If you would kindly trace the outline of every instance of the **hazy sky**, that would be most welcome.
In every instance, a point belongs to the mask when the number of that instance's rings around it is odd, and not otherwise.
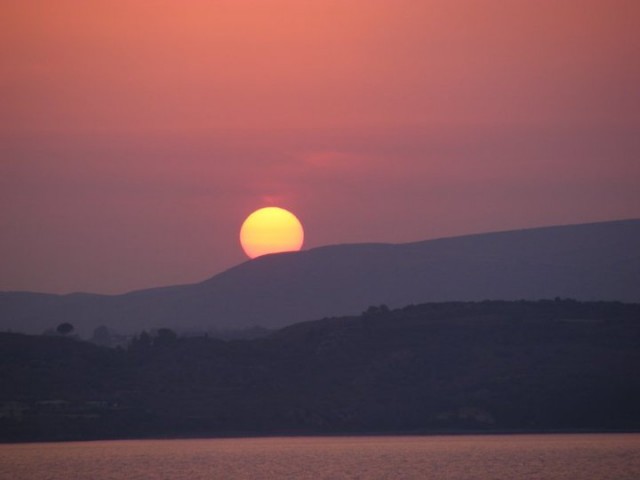
[[[640,3],[636,0],[210,0],[98,1],[4,0],[0,5],[0,290],[123,292],[134,289],[201,280],[245,260],[237,238],[242,219],[258,207],[277,205],[295,212],[306,227],[306,247],[349,242],[405,242],[452,235],[527,227],[640,217]]]

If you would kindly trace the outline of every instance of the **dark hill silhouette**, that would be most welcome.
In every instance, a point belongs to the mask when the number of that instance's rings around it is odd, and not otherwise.
[[[62,322],[71,322],[80,333],[88,334],[95,327],[103,324],[124,332],[163,326],[179,329],[242,328],[256,325],[273,328],[301,321],[337,315],[359,313],[372,304],[385,304],[392,307],[428,301],[467,301],[489,299],[513,300],[563,297],[584,300],[640,301],[640,220],[623,221],[540,228],[448,238],[404,244],[360,244],[328,246],[295,253],[270,255],[246,262],[200,283],[138,291],[116,296],[77,294],[60,296],[20,292],[0,294],[0,329],[39,333]]]
[[[109,349],[64,337],[0,334],[0,441],[240,434],[475,431],[640,430],[640,304],[555,300],[532,302],[496,302],[423,304],[395,310],[372,307],[358,317],[333,318],[291,325],[259,340],[223,341],[206,337],[178,338],[170,329],[137,336],[127,348]]]

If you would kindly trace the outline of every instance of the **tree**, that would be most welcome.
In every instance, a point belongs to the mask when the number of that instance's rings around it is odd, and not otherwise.
[[[152,339],[150,335],[146,331],[142,331],[139,335],[134,336],[129,345],[129,349],[132,351],[148,351],[150,348],[152,343]]]
[[[172,330],[168,328],[161,328],[157,330],[157,335],[154,341],[154,345],[159,346],[169,346],[175,344],[177,340],[177,334]]]
[[[61,335],[67,335],[73,331],[74,327],[71,323],[67,322],[62,322],[64,323],[59,324],[56,329],[56,332]]]
[[[103,325],[98,327],[94,330],[93,335],[91,339],[92,342],[98,345],[105,346],[111,346],[111,333],[106,326]]]
[[[389,313],[389,309],[387,305],[383,304],[382,305],[376,306],[369,306],[363,313],[362,311],[362,316],[366,317],[379,315]]]

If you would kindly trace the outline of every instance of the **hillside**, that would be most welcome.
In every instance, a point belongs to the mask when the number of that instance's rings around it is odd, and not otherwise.
[[[263,339],[226,342],[205,337],[179,338],[169,331],[137,337],[128,349],[109,349],[66,338],[0,333],[0,437],[4,441],[141,437],[168,435],[224,435],[229,434],[435,432],[473,431],[640,430],[640,304],[592,303],[559,300],[534,302],[494,302],[425,304],[394,310],[371,308],[362,315],[301,323],[280,330]]]
[[[39,333],[64,321],[70,321],[83,335],[89,335],[96,326],[105,325],[123,332],[132,332],[155,327],[203,330],[215,328],[243,328],[257,325],[271,328],[329,316],[360,313],[370,305],[383,303],[392,307],[429,301],[457,301],[539,299],[559,297],[592,300],[640,301],[640,220],[542,228],[440,239],[407,244],[362,244],[329,246],[293,253],[265,256],[242,264],[198,284],[152,289],[112,296],[81,294],[59,296],[21,292],[0,293],[0,329],[34,333]]]

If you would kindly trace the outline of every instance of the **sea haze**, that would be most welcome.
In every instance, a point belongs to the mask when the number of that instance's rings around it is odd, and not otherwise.
[[[360,244],[327,246],[297,253],[269,255],[244,263],[200,283],[138,291],[122,295],[111,296],[87,294],[55,295],[21,292],[0,292],[0,329],[39,334],[63,322],[71,322],[80,334],[88,336],[101,324],[124,334],[159,327],[167,327],[182,331],[189,330],[204,331],[223,328],[280,327],[301,321],[362,312],[369,306],[383,304],[394,307],[430,301],[503,300],[563,298],[640,302],[640,220],[610,222],[542,228],[449,238],[405,244]]]

